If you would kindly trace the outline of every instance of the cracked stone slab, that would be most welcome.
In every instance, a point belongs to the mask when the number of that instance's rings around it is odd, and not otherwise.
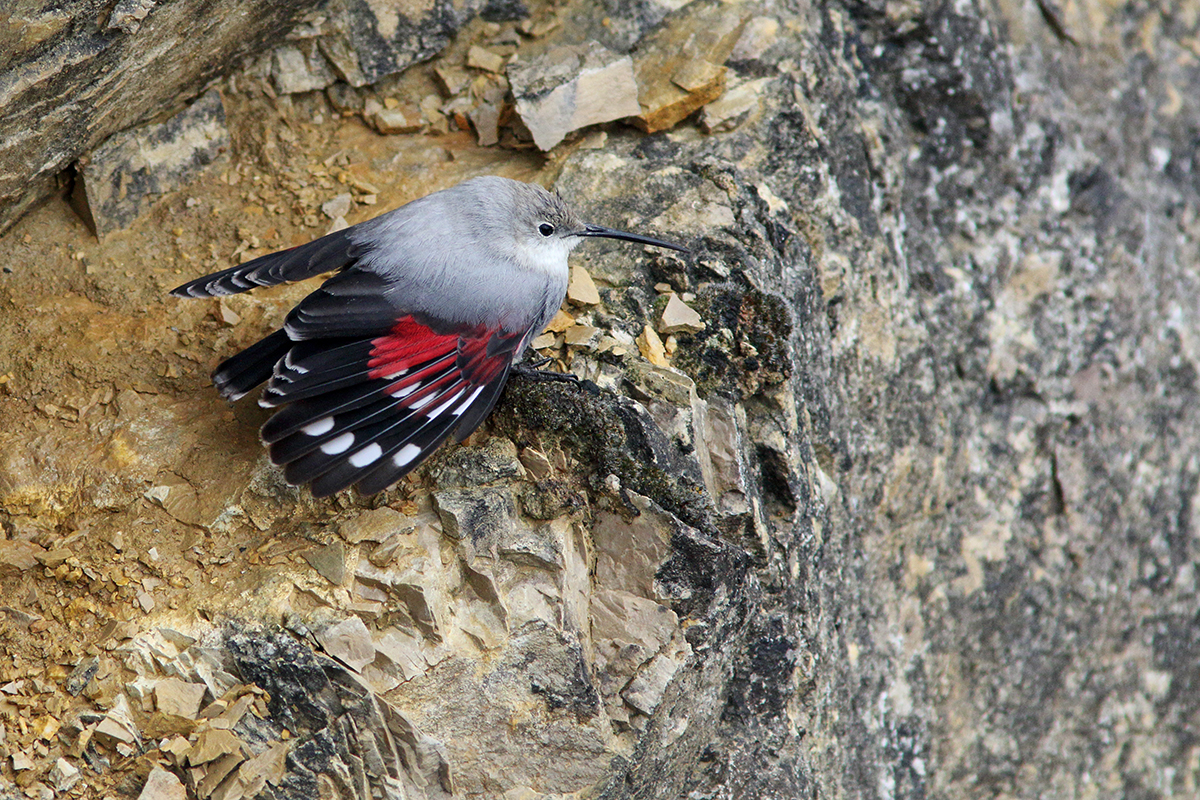
[[[100,237],[126,227],[156,199],[196,178],[228,150],[230,143],[229,133],[225,125],[225,112],[220,93],[213,88],[182,112],[161,124],[143,126],[112,137],[80,162],[79,175],[72,203],[96,235]]]

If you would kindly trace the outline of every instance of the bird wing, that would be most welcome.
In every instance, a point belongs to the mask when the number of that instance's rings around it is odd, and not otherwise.
[[[362,255],[362,248],[352,240],[352,228],[346,228],[297,247],[268,254],[237,266],[201,277],[177,287],[170,292],[173,296],[198,298],[224,296],[244,292],[257,287],[304,280],[325,273],[343,269],[352,264]]]
[[[479,425],[496,403],[515,357],[521,352],[531,330],[512,332],[480,325],[454,325],[411,313],[393,320],[384,334],[366,338],[347,337],[329,317],[315,316],[317,326],[331,326],[343,339],[299,341],[279,363],[259,403],[267,407],[282,407],[261,429],[273,462],[284,467],[287,480],[294,485],[310,483],[314,496],[324,497],[356,483],[365,494],[380,491],[410,472],[454,432],[461,441]]]

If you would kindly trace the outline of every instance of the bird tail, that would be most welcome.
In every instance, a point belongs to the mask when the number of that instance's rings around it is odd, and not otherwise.
[[[270,253],[240,265],[201,277],[177,287],[170,292],[173,296],[198,298],[224,296],[243,292],[257,287],[304,280],[323,273],[344,269],[361,255],[360,248],[350,239],[350,229],[343,229],[303,245],[286,250]]]
[[[294,343],[287,335],[285,330],[281,329],[222,362],[212,374],[212,380],[221,395],[228,400],[235,402],[256,386],[270,378],[276,364],[283,358]]]

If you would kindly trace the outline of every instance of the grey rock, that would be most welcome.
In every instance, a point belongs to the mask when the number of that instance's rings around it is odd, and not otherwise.
[[[484,686],[490,688],[506,685],[524,686],[531,694],[542,698],[549,710],[565,709],[569,711],[581,722],[594,718],[599,712],[599,697],[587,668],[580,645],[574,637],[552,629],[543,623],[530,623],[512,633],[507,658],[499,663],[486,678]]]
[[[66,792],[76,785],[83,778],[80,770],[65,758],[60,757],[55,762],[49,773],[49,777],[56,792]]]
[[[99,658],[95,656],[83,660],[76,665],[68,676],[64,686],[67,692],[73,696],[77,696],[84,691],[99,670]]]
[[[316,637],[327,653],[358,672],[375,659],[375,652],[370,633],[359,617],[351,617],[316,633]]]
[[[174,715],[194,720],[199,712],[206,688],[203,684],[191,683],[174,678],[167,678],[156,683],[154,687],[154,697],[157,710],[162,713]]]
[[[540,149],[549,150],[572,132],[588,126],[636,115],[640,110],[637,99],[638,89],[634,77],[632,60],[595,43],[573,47],[555,47],[530,62],[509,64],[507,74],[515,99],[517,113]]]
[[[318,796],[318,785],[335,777],[359,773],[361,793],[350,796],[363,800],[375,796],[398,796],[430,800],[452,797],[453,783],[441,744],[425,735],[394,707],[372,693],[356,675],[284,634],[232,627],[226,633],[225,646],[231,651],[242,679],[266,690],[270,696],[271,723],[289,729],[295,742],[288,756],[286,776],[270,789],[272,798],[302,798]]]
[[[271,66],[271,78],[277,92],[284,94],[290,94],[324,89],[336,82],[337,78],[325,57],[321,54],[316,41],[311,38],[293,43],[281,45],[273,50]]]
[[[438,488],[445,535],[430,524],[363,578],[379,588],[430,575],[421,597],[441,616],[435,632],[410,626],[402,602],[380,614],[409,636],[377,649],[385,681],[351,673],[313,652],[310,642],[262,636],[235,644],[238,679],[261,685],[298,743],[275,797],[384,794],[430,751],[443,755],[419,786],[443,787],[452,767],[465,797],[971,797],[1112,794],[1188,796],[1195,693],[1199,423],[1194,263],[1200,258],[1190,18],[1178,9],[1127,6],[1099,22],[1069,3],[1028,14],[1017,6],[973,4],[732,4],[734,12],[770,13],[780,25],[760,46],[741,37],[727,63],[731,79],[766,80],[752,105],[706,133],[683,123],[652,137],[613,127],[601,148],[559,154],[556,185],[590,220],[681,236],[692,255],[652,254],[592,241],[578,256],[606,288],[586,322],[628,343],[655,320],[656,284],[668,283],[705,321],[704,330],[680,333],[661,370],[677,370],[691,383],[630,366],[628,353],[575,354],[608,388],[536,384],[514,377],[490,422],[491,435],[538,449],[580,507],[555,517],[555,503],[527,503],[528,475],[487,485]],[[641,35],[641,21],[669,13],[666,2],[611,3],[612,35],[574,4],[562,10],[561,37],[595,38],[624,53]],[[294,501],[274,518],[282,531],[360,512],[350,495],[320,508]],[[563,566],[500,555],[503,542],[553,541]],[[406,722],[394,722],[361,685],[387,686]],[[419,481],[387,497],[426,509]],[[158,656],[125,659],[135,673],[161,669]],[[140,401],[143,416],[180,396]],[[79,525],[104,525],[79,507]]]
[[[327,87],[325,91],[326,95],[334,109],[341,113],[352,112],[357,113],[363,110],[365,100],[362,93],[357,89],[344,82],[338,81]]]
[[[177,776],[159,766],[155,766],[151,771],[139,795],[137,800],[185,800],[187,793],[182,783]]]
[[[496,483],[523,476],[523,470],[514,445],[511,441],[502,437],[491,437],[478,446],[461,447],[447,453],[436,464],[433,473],[438,485],[447,488],[476,486]]]
[[[304,552],[304,558],[318,573],[332,584],[339,586],[344,584],[346,573],[346,557],[345,544],[340,540],[335,540],[322,547]]]
[[[332,0],[321,11],[323,22],[320,48],[340,78],[354,87],[362,87],[397,73],[412,63],[430,58],[443,48],[460,25],[482,7],[482,2],[441,0],[386,9],[362,0]]]
[[[26,211],[69,182],[63,171],[79,158],[104,147],[107,139],[194,97],[214,78],[236,66],[242,57],[276,47],[266,66],[276,90],[283,94],[325,89],[339,80],[357,88],[372,84],[440,51],[459,27],[485,4],[479,0],[443,0],[384,10],[364,0],[333,0],[329,2],[276,3],[271,0],[228,0],[216,10],[201,2],[156,3],[145,0],[123,0],[111,9],[93,0],[77,0],[68,7],[47,9],[46,14],[18,11],[11,24],[27,32],[0,59],[0,129],[16,133],[0,139],[0,234]],[[279,45],[285,33],[313,8],[320,8],[293,40]],[[203,41],[204,48],[189,48],[186,43]],[[336,95],[357,106],[345,91]],[[116,228],[128,223],[125,217],[115,220]],[[98,230],[107,230],[105,221],[97,220]]]
[[[446,535],[459,540],[466,539],[477,552],[493,552],[500,542],[506,540],[511,536],[516,512],[514,499],[509,491],[497,489],[460,489],[434,492],[433,499]]]
[[[220,93],[214,89],[201,96],[185,110],[164,123],[136,128],[109,138],[103,145],[81,159],[73,203],[95,233],[100,237],[126,226],[157,197],[196,177],[229,149],[229,134],[225,127],[225,115]]]

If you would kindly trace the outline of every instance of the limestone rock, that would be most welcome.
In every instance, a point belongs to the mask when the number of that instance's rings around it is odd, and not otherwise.
[[[356,671],[360,671],[375,659],[375,650],[370,633],[359,617],[351,617],[318,633],[317,637],[327,653]]]
[[[17,574],[33,569],[38,565],[38,556],[45,553],[45,549],[30,541],[5,539],[0,541],[0,573]]]
[[[187,719],[196,719],[206,688],[203,684],[191,683],[175,678],[168,678],[155,684],[154,691],[155,705],[160,712],[183,717]]]
[[[81,161],[73,204],[99,237],[125,227],[153,200],[193,179],[228,150],[230,143],[221,96],[216,89],[207,92],[182,112],[161,124],[142,126],[112,137]]]
[[[1116,785],[1149,797],[1193,796],[1190,733],[1200,713],[1195,687],[1200,327],[1200,220],[1195,161],[1197,63],[1187,15],[1131,3],[1106,16],[1100,5],[913,4],[606,3],[604,20],[573,2],[534,8],[527,25],[476,24],[446,57],[458,61],[472,44],[522,60],[563,41],[596,40],[641,59],[655,55],[649,32],[703,12],[768,13],[779,25],[749,23],[729,59],[687,56],[726,69],[727,93],[700,114],[712,133],[682,128],[648,136],[617,125],[543,158],[503,131],[504,159],[463,130],[440,133],[442,98],[416,73],[371,88],[378,97],[421,96],[431,137],[383,137],[327,113],[324,97],[359,98],[338,90],[273,99],[269,56],[228,84],[237,168],[154,212],[170,224],[96,242],[52,203],[0,241],[0,361],[0,542],[35,541],[44,560],[5,581],[0,659],[5,768],[29,797],[50,797],[54,761],[65,757],[97,793],[137,793],[138,778],[160,756],[212,797],[607,797],[975,797],[982,774],[994,796],[1110,795]],[[286,287],[196,306],[161,301],[175,274],[224,260],[242,240],[282,248],[320,228],[320,202],[367,179],[382,187],[380,205],[487,170],[553,183],[590,221],[688,236],[691,255],[632,251],[614,242],[574,256],[605,287],[604,300],[555,325],[550,353],[595,383],[559,384],[514,376],[469,451],[510,442],[501,471],[447,451],[390,492],[315,500],[267,468],[255,432],[264,415],[251,401],[228,407],[203,387],[218,360],[276,325],[308,287]],[[361,614],[376,657],[358,672],[323,653],[314,632]],[[121,0],[94,23],[119,42],[153,34],[173,5]],[[203,685],[216,699],[193,722],[152,711],[153,685],[167,678]],[[346,584],[331,587],[304,563],[304,551],[334,534],[347,544]],[[188,738],[207,728],[229,731],[246,747],[187,768]],[[701,317],[703,329],[664,335],[657,328],[670,291]],[[711,70],[700,64],[662,76],[679,92],[699,92]],[[653,366],[633,349],[648,324],[670,366]],[[763,80],[752,103],[716,113],[745,81]],[[565,344],[576,327],[604,330],[597,350]],[[285,45],[325,36],[315,19]],[[187,631],[143,630],[168,618]]]
[[[595,284],[587,270],[582,266],[577,264],[572,266],[570,279],[567,292],[567,297],[571,302],[583,305],[597,305],[602,301]]]
[[[66,792],[76,785],[82,777],[81,771],[65,758],[58,758],[51,769],[49,777],[56,792]]]
[[[27,33],[4,50],[9,78],[0,97],[0,129],[21,134],[0,139],[0,233],[56,187],[56,175],[84,154],[96,150],[109,136],[137,125],[193,97],[217,75],[237,66],[240,57],[273,43],[315,3],[276,3],[269,0],[244,0],[224,8],[221,14],[208,13],[209,4],[198,2],[157,4],[110,17],[108,26],[100,26],[101,15],[78,15],[69,5],[42,12],[41,6],[16,11],[11,24]],[[203,53],[187,48],[186,42],[204,41]]]
[[[764,87],[768,79],[761,78],[747,81],[739,81],[730,85],[727,91],[720,97],[704,106],[700,119],[700,127],[707,133],[728,132],[740,124],[758,107]]]
[[[321,53],[315,40],[310,38],[293,43],[282,44],[273,51],[271,69],[271,78],[277,91],[282,94],[289,94],[324,89],[335,82],[336,77],[328,62]]]
[[[658,367],[669,367],[669,363],[664,345],[661,339],[651,326],[646,325],[637,340],[638,347],[643,357],[652,364]]]
[[[189,765],[193,766],[208,764],[231,754],[239,754],[243,746],[242,740],[229,730],[210,728],[202,731],[186,756]]]
[[[676,294],[671,293],[659,319],[659,331],[665,334],[670,334],[684,332],[697,332],[704,329],[705,324],[698,313],[684,302]]]
[[[634,117],[633,122],[648,133],[669,129],[696,110],[718,98],[724,90],[726,79],[725,64],[750,17],[740,6],[715,3],[697,3],[679,14],[667,18],[665,25],[639,47],[636,69],[640,110]]]
[[[344,543],[340,540],[334,540],[323,547],[307,551],[304,555],[305,560],[323,577],[333,585],[343,585],[346,575],[346,553]]]
[[[368,101],[365,107],[364,112],[369,123],[381,134],[395,134],[414,133],[420,131],[423,125],[419,110],[413,106],[401,106],[390,108],[375,105],[372,101]]]
[[[633,61],[628,57],[614,53],[593,42],[588,45],[552,48],[542,55],[528,62],[518,62],[508,65],[507,74],[515,99],[517,113],[532,135],[536,145],[544,151],[551,149],[573,131],[592,125],[615,120],[638,113],[637,98],[638,92],[633,73]]]
[[[161,767],[155,766],[151,771],[139,795],[137,800],[186,800],[187,793],[183,785],[175,775]]]
[[[503,72],[504,64],[503,57],[482,47],[473,46],[468,49],[466,62],[467,66],[495,73]]]

